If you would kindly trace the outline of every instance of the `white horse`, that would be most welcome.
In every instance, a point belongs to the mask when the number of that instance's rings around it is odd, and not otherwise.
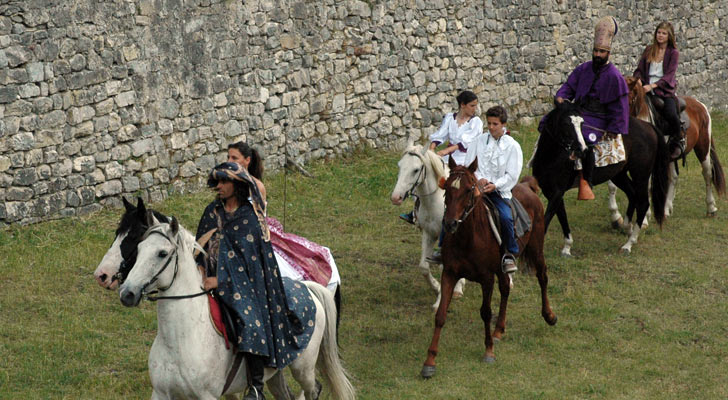
[[[437,301],[433,305],[433,310],[438,308],[440,296],[440,284],[432,275],[426,258],[432,254],[434,246],[441,232],[444,209],[444,190],[439,187],[438,183],[440,178],[446,178],[449,174],[449,169],[437,154],[422,146],[409,143],[398,164],[399,171],[397,181],[391,195],[391,202],[395,205],[401,205],[408,196],[413,195],[419,197],[419,207],[416,212],[416,225],[422,230],[421,251],[420,259],[418,265],[422,274],[429,285],[438,295]],[[460,279],[456,285],[454,292],[454,297],[462,297],[465,279]]]
[[[193,235],[181,227],[173,217],[172,222],[154,225],[139,244],[136,262],[120,289],[121,302],[127,306],[136,306],[147,293],[158,290],[162,297],[182,296],[182,299],[160,299],[157,305],[158,331],[150,352],[148,363],[153,390],[152,399],[217,399],[224,395],[241,392],[247,387],[246,371],[243,363],[226,392],[222,391],[236,354],[226,349],[224,339],[218,335],[211,323],[208,299],[204,296],[185,297],[200,293],[203,281],[193,256],[193,249],[200,249]],[[293,377],[299,382],[306,400],[317,399],[319,392],[315,376],[317,366],[331,388],[333,398],[347,400],[355,398],[355,392],[339,359],[336,335],[336,310],[332,294],[325,287],[313,282],[303,282],[311,294],[316,306],[315,327],[308,345],[298,358],[289,365]],[[291,399],[290,394],[284,385],[268,385],[276,399]],[[278,370],[266,368],[265,379],[283,380],[283,376]]]

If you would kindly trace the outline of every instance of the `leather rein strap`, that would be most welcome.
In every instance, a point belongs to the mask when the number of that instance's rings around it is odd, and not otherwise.
[[[221,395],[222,396],[225,394],[232,384],[238,372],[243,359],[243,352],[236,352],[236,354],[233,363],[229,372],[224,386]]]

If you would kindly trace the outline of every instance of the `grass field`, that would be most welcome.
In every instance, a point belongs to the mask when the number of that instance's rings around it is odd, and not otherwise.
[[[546,236],[546,259],[550,269],[549,295],[559,324],[549,328],[541,317],[536,277],[518,274],[510,299],[506,336],[495,348],[497,363],[482,364],[484,335],[479,313],[481,294],[475,283],[465,287],[465,297],[453,302],[441,340],[437,375],[426,382],[418,377],[433,330],[432,294],[415,268],[419,250],[419,232],[395,217],[412,206],[410,201],[398,209],[388,199],[396,178],[398,154],[367,150],[343,159],[309,165],[315,179],[289,173],[286,185],[286,229],[332,248],[343,279],[344,310],[340,334],[343,357],[361,399],[728,399],[728,273],[724,265],[728,248],[728,203],[721,198],[717,218],[705,218],[704,187],[699,165],[692,154],[681,174],[674,214],[661,230],[652,225],[627,257],[616,253],[627,237],[609,227],[605,187],[596,188],[597,201],[576,203],[576,191],[568,192],[566,200],[575,241],[571,260],[558,256],[563,240],[556,220]],[[146,359],[156,332],[156,308],[151,302],[132,309],[121,306],[117,293],[98,288],[91,274],[112,241],[120,210],[108,210],[92,216],[6,229],[0,235],[0,399],[144,399],[151,395]],[[211,192],[183,196],[175,196],[153,207],[176,217],[193,232]],[[283,218],[284,175],[267,176],[271,215]],[[720,115],[713,123],[721,161],[728,165],[728,118]],[[534,127],[520,127],[516,136],[528,157],[536,136]]]

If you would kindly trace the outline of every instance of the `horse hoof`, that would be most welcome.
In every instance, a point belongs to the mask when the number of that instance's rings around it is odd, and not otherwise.
[[[706,216],[710,218],[716,217],[717,213],[717,210],[713,211],[711,211],[707,212]]]
[[[556,315],[555,316],[554,314],[552,319],[546,318],[545,319],[548,325],[553,326],[557,324],[558,319]]]
[[[463,293],[461,292],[455,291],[454,290],[452,298],[453,297],[454,298],[459,298],[463,297]]]
[[[622,225],[622,221],[620,220],[616,220],[612,221],[611,225],[613,229],[620,229]]]
[[[630,255],[631,251],[631,249],[623,247],[621,248],[620,249],[620,254],[625,255],[625,256]]]
[[[560,254],[562,258],[571,258],[573,257],[571,253],[569,252],[561,252]]]
[[[421,377],[424,379],[428,379],[432,377],[435,373],[437,367],[433,366],[424,365],[421,372]]]
[[[483,357],[482,361],[487,364],[491,364],[495,362],[496,360],[494,356],[489,356],[487,355]]]

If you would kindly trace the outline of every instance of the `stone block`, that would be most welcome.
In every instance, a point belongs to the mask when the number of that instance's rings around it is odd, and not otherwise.
[[[79,172],[86,173],[94,171],[96,165],[94,156],[83,156],[77,157],[73,159],[73,172]]]
[[[123,188],[121,180],[111,180],[113,181],[104,182],[100,184],[95,186],[95,196],[98,198],[102,198],[115,195],[122,193]]]

